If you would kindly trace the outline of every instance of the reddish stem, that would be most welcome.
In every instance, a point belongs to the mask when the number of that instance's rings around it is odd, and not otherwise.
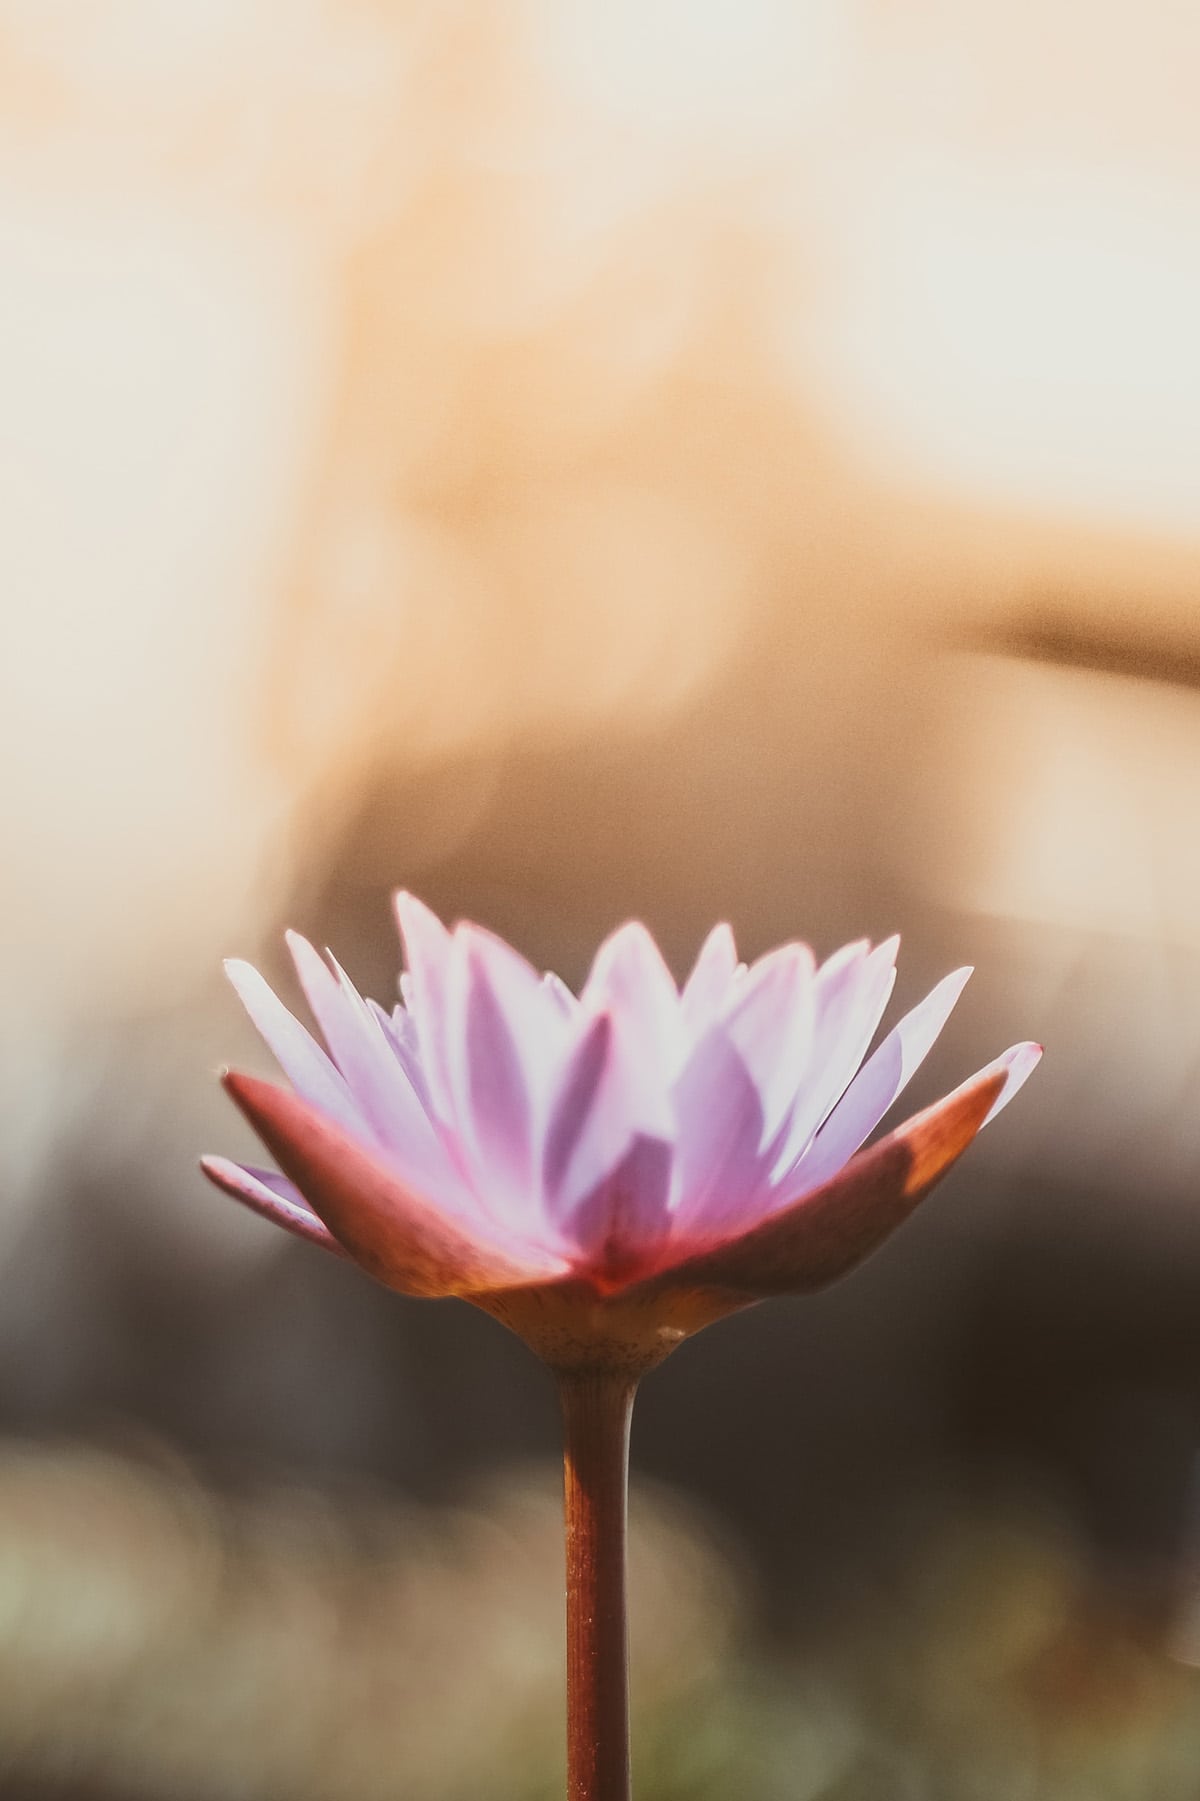
[[[560,1374],[559,1389],[564,1421],[564,1488],[566,1538],[568,1801],[630,1801],[626,1599],[627,1484],[629,1431],[636,1381],[625,1374],[584,1372]]]

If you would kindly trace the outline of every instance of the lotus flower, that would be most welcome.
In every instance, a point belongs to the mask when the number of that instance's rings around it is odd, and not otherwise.
[[[818,966],[806,944],[789,943],[744,966],[728,925],[716,926],[680,990],[646,928],[627,923],[602,943],[579,997],[489,933],[467,922],[449,930],[412,895],[396,897],[406,965],[394,1011],[364,1000],[341,968],[289,933],[299,980],[325,1042],[323,1049],[247,963],[228,965],[234,986],[291,1084],[291,1091],[231,1072],[224,1081],[283,1173],[209,1157],[202,1166],[219,1187],[296,1234],[355,1261],[391,1288],[417,1296],[463,1296],[508,1323],[556,1369],[649,1368],[692,1331],[766,1295],[814,1290],[856,1265],[902,1221],[1027,1078],[1041,1054],[1037,1044],[1017,1044],[950,1095],[862,1150],[931,1048],[967,981],[967,968],[949,975],[866,1056],[892,992],[898,941],[849,943]]]

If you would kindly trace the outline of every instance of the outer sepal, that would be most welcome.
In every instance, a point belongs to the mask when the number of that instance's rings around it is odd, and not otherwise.
[[[241,1166],[224,1157],[206,1156],[200,1159],[200,1168],[213,1184],[255,1213],[295,1235],[340,1257],[348,1255],[344,1249],[305,1203],[292,1184],[273,1172]]]
[[[771,1295],[804,1293],[826,1286],[862,1261],[908,1217],[973,1140],[1007,1083],[1004,1070],[981,1075],[905,1123],[870,1149],[859,1153],[830,1181],[801,1197],[750,1230],[695,1253],[624,1291],[624,1298],[631,1300],[681,1290],[710,1290],[748,1300]]]
[[[566,1263],[547,1254],[514,1255],[446,1215],[414,1193],[371,1150],[292,1093],[252,1077],[231,1071],[223,1078],[225,1087],[286,1175],[352,1259],[387,1286],[404,1293],[431,1298],[524,1286],[557,1278],[566,1271]]]

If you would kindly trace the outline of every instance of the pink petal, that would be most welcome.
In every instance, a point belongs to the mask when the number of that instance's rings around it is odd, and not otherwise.
[[[391,1013],[372,999],[368,999],[367,1004],[397,1061],[427,1114],[430,1110],[428,1087],[420,1062],[418,1041],[414,1023],[404,1008],[398,1005]]]
[[[393,898],[403,942],[407,972],[400,984],[418,1031],[422,1062],[432,1103],[440,1116],[447,1119],[453,1117],[445,1027],[448,1015],[448,990],[452,943],[451,935],[428,907],[402,890]]]
[[[258,1214],[292,1233],[340,1256],[347,1255],[342,1247],[307,1205],[294,1185],[273,1171],[240,1166],[224,1157],[207,1156],[200,1159],[202,1170],[214,1184]]]
[[[814,981],[815,1020],[810,1071],[797,1096],[774,1164],[778,1169],[791,1169],[859,1068],[887,1004],[895,979],[895,956],[900,940],[894,936],[870,952],[866,940],[843,947],[818,968]]]
[[[567,1273],[566,1262],[511,1235],[503,1240],[494,1232],[476,1231],[414,1193],[382,1159],[319,1112],[288,1092],[233,1072],[225,1077],[226,1087],[281,1168],[355,1261],[385,1284],[402,1292],[430,1297],[520,1286]]]
[[[1039,1063],[1043,1054],[1043,1046],[1027,1040],[1012,1047],[980,1072],[980,1077],[1002,1072],[1006,1078],[1004,1086],[984,1121],[985,1125],[995,1118],[1020,1090]]]
[[[611,934],[600,946],[580,997],[584,1008],[594,1013],[609,1012],[629,1028],[631,1038],[641,1043],[647,1067],[670,1075],[680,1061],[685,1042],[678,990],[652,936],[643,924],[632,920]]]
[[[353,1130],[361,1124],[359,1110],[343,1077],[303,1025],[286,1008],[256,969],[242,960],[226,960],[225,970],[245,1009],[299,1095]]]
[[[637,1138],[669,1144],[673,1124],[660,1088],[646,1083],[641,1046],[631,1046],[628,1024],[604,1012],[586,1024],[566,1065],[549,1112],[541,1180],[547,1217],[587,1249],[575,1212],[621,1164]],[[647,1225],[656,1228],[660,1201],[657,1190],[647,1203]]]
[[[575,1020],[578,1016],[581,1004],[564,981],[555,972],[547,971],[542,975],[542,983],[558,1009],[567,1020]]]
[[[403,1071],[378,1022],[347,975],[335,963],[332,970],[305,939],[295,932],[288,932],[287,940],[303,990],[331,1053],[364,1117],[379,1142],[400,1159],[408,1178],[422,1188],[449,1177],[449,1167],[421,1102]]]
[[[681,1000],[685,1025],[694,1038],[698,1036],[727,1001],[739,965],[733,931],[729,924],[723,923],[714,927],[705,940],[692,971],[683,988]]]
[[[470,1156],[480,1192],[504,1196],[510,1205],[527,1212],[535,1198],[533,1176],[534,1103],[522,1058],[522,1039],[536,1051],[541,1020],[534,1008],[552,1006],[535,971],[507,947],[474,928],[459,925],[454,934],[448,1003],[447,1052],[457,1137]]]
[[[622,1298],[639,1299],[653,1294],[710,1293],[724,1312],[739,1295],[749,1299],[771,1294],[807,1292],[825,1285],[858,1264],[906,1218],[975,1137],[1004,1087],[1005,1073],[998,1071],[978,1076],[853,1159],[828,1182],[765,1219],[749,1231],[694,1251],[649,1280],[621,1290]]]
[[[807,945],[796,943],[783,946],[756,961],[739,983],[720,1020],[722,1030],[741,1058],[759,1093],[762,1111],[764,1140],[774,1136],[806,1073],[811,1053],[814,1018],[813,982],[814,957]]]
[[[601,1082],[606,1072],[613,1028],[610,1015],[599,1014],[588,1022],[564,1070],[560,1090],[551,1107],[544,1143],[542,1182],[551,1215],[559,1214],[567,1176],[591,1117]]]
[[[657,1251],[666,1237],[669,1225],[668,1202],[672,1170],[672,1147],[662,1140],[636,1135],[621,1160],[605,1174],[595,1188],[580,1201],[572,1220],[572,1233],[586,1253],[588,1280],[605,1285],[652,1265]]]
[[[763,1175],[764,1114],[760,1090],[728,1035],[718,1026],[710,1031],[689,1060],[673,1095],[678,1119],[677,1189],[673,1205],[672,1230],[681,1234],[719,1230],[738,1214],[740,1205],[759,1190]]]
[[[896,1100],[936,1041],[972,972],[968,966],[947,976],[892,1030],[851,1083],[809,1149],[779,1183],[778,1193],[789,1200],[826,1182],[842,1167],[872,1132]]]

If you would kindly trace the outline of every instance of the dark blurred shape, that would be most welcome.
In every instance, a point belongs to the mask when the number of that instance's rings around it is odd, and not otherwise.
[[[1047,598],[1019,613],[1011,622],[995,624],[989,632],[974,635],[970,648],[997,650],[1011,656],[1082,670],[1188,688],[1200,688],[1200,633],[1178,627],[1173,632],[1132,619],[1109,623],[1090,618],[1066,601]]]

